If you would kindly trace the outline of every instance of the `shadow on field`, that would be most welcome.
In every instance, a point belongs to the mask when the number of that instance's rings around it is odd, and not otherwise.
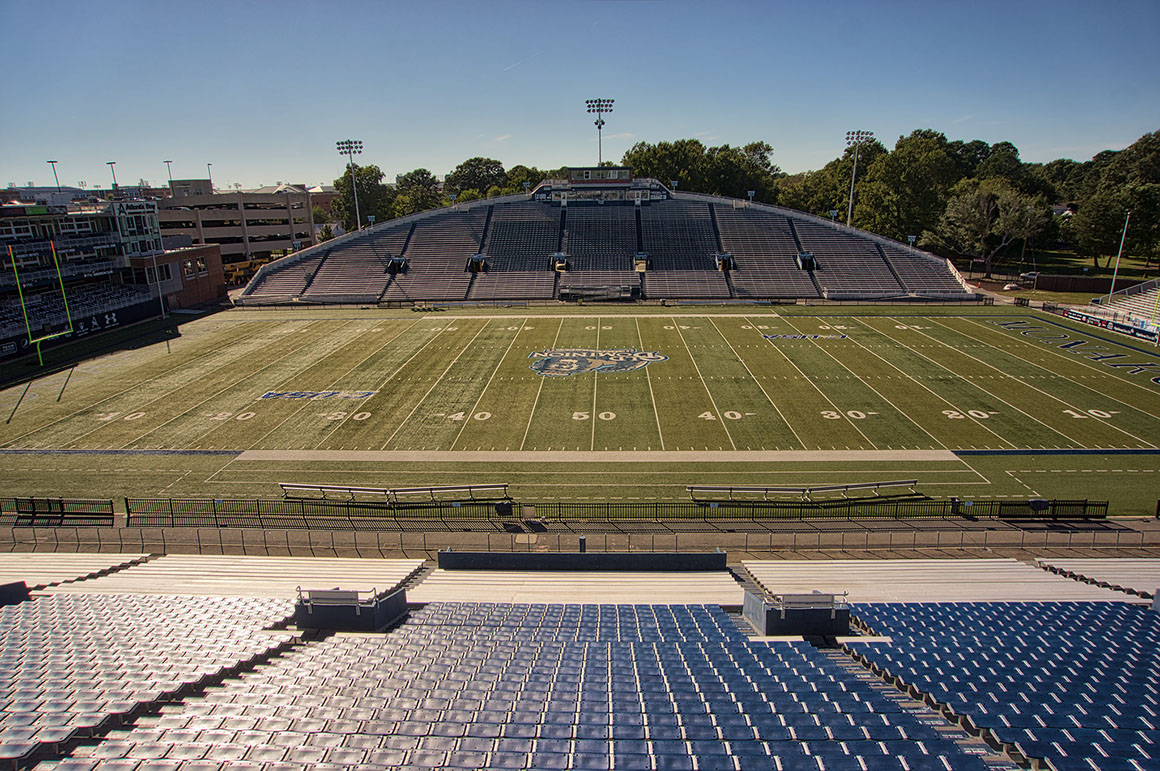
[[[91,336],[68,341],[43,350],[44,365],[40,366],[34,346],[29,354],[6,361],[0,376],[0,388],[21,384],[57,373],[95,357],[127,350],[133,350],[179,338],[181,325],[210,316],[222,309],[215,308],[199,313],[172,313],[165,319],[157,318],[151,319]]]

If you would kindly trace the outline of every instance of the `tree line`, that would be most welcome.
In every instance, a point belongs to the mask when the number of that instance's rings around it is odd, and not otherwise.
[[[852,225],[903,242],[913,235],[920,247],[941,255],[982,260],[988,273],[996,262],[1030,242],[1068,247],[1100,267],[1099,259],[1116,254],[1126,213],[1132,211],[1124,253],[1160,261],[1160,131],[1147,134],[1122,151],[1104,151],[1084,163],[1064,158],[1046,163],[1024,163],[1013,143],[949,140],[941,132],[922,128],[899,138],[891,150],[875,138],[859,146]],[[846,215],[855,163],[853,146],[818,170],[786,175],[773,161],[774,149],[766,142],[709,147],[694,138],[633,145],[620,160],[640,177],[652,177],[681,190],[745,199],[752,192],[754,200],[822,216]],[[461,162],[441,184],[429,170],[420,168],[399,177],[395,185],[384,184],[382,169],[373,165],[350,168],[334,183],[338,194],[331,211],[347,230],[354,226],[353,175],[364,225],[369,214],[380,222],[457,202],[523,193],[549,178],[565,178],[567,168],[544,170],[520,164],[507,170],[498,160],[478,157]]]

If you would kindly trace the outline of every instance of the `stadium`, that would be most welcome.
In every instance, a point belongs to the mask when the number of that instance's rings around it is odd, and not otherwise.
[[[823,218],[764,204],[685,192],[619,167],[589,167],[516,196],[474,201],[377,224],[265,265],[227,311],[186,319],[172,333],[143,339],[0,391],[4,543],[0,657],[5,663],[0,758],[18,769],[548,768],[569,769],[1160,769],[1158,662],[1160,363],[1155,347],[1064,309],[995,304],[942,258]]]

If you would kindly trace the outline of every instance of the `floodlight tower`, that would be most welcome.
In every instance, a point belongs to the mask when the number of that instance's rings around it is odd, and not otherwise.
[[[54,177],[56,184],[58,192],[61,192],[61,188],[57,174],[56,168],[57,160],[50,160],[45,161],[52,166]]]
[[[850,192],[848,210],[847,225],[851,227],[854,191],[854,187],[861,144],[869,141],[873,139],[873,132],[862,130],[856,130],[846,132],[846,142],[848,147],[854,147],[854,162]]]
[[[598,167],[602,162],[602,129],[605,124],[601,114],[612,112],[614,99],[591,99],[586,101],[587,113],[596,113],[597,117],[594,123],[598,130]]]
[[[348,140],[336,141],[336,146],[340,155],[346,155],[349,160],[349,166],[352,178],[352,188],[356,212],[356,229],[361,229],[361,222],[357,194],[357,186],[355,182],[355,174],[356,166],[353,159],[354,155],[362,153],[363,144],[361,140]]]
[[[211,195],[213,191],[212,174],[212,163],[207,162],[207,177],[208,177]]]
[[[107,166],[109,164],[112,175],[113,182],[113,186],[114,194],[118,187],[118,186],[115,174],[115,167],[116,161],[105,162]]]
[[[169,181],[172,188],[172,183],[173,181],[171,168],[172,160],[164,160],[163,162],[167,167]]]

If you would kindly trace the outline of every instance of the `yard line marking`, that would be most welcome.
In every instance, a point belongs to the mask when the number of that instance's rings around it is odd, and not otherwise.
[[[1079,364],[1105,375],[1115,376],[1116,382],[1133,385],[1146,391],[1153,396],[1154,392],[1135,381],[1131,381],[1121,377],[1117,373],[1098,369],[1080,357],[1073,357],[1062,354],[1045,346],[1035,346],[1030,341],[1012,337],[997,328],[993,330],[988,327],[983,327],[973,320],[965,317],[956,317],[966,322],[980,327],[985,330],[998,333],[1001,339],[1009,339],[1033,350],[1048,352],[1070,363]],[[1076,378],[1089,376],[1070,376],[1047,370],[1052,376],[1065,379],[1072,383],[1096,394],[1105,399],[1109,399],[1129,408],[1158,419],[1160,415],[1114,397],[1078,381]],[[1036,368],[1045,369],[1039,365],[1005,348],[1004,352]],[[941,325],[980,342],[984,345],[989,345],[986,341],[975,337],[962,330],[943,324]]]
[[[540,377],[535,398],[530,412],[525,430],[519,449],[523,451],[531,427],[540,396],[542,392],[543,386],[547,378]],[[551,348],[556,348],[563,325],[562,320],[558,327]]]
[[[597,421],[597,394],[599,378],[599,372],[593,372],[593,387],[592,406],[590,415],[591,419],[590,450],[595,450],[595,433]],[[600,346],[599,342],[602,324],[602,319],[598,315],[595,321],[596,331],[596,342],[595,349],[600,351]]]
[[[651,383],[651,376],[648,367],[644,367],[645,374],[650,394],[650,400],[656,422],[660,444],[660,449],[663,451],[665,447],[660,419],[654,392]],[[638,334],[639,350],[643,350],[644,346],[643,341],[643,337],[639,325],[639,318],[635,318],[635,323]]]
[[[224,346],[219,346],[180,365],[181,369],[188,369],[201,360],[216,356],[221,356],[227,360],[217,367],[219,370],[247,354],[244,348],[235,358],[230,358],[226,355],[234,344],[243,344],[254,337],[239,333],[237,340],[231,340]],[[62,417],[7,440],[4,444],[11,444],[32,434],[71,420],[82,413],[93,409],[114,399],[124,396],[126,392],[122,391],[105,398],[89,404]],[[170,368],[163,373],[134,383],[129,390],[143,387],[172,373],[174,369]],[[262,325],[268,327],[278,326],[273,321]],[[178,391],[180,387],[167,393],[172,394]]]
[[[842,362],[816,340],[809,340],[813,345],[827,355],[836,363],[860,381],[880,398],[895,409],[900,414],[941,447],[947,447],[943,443],[915,421],[905,412],[883,395],[860,376]],[[789,319],[785,319],[786,323],[791,327],[804,334],[804,330],[798,327]]]
[[[146,437],[175,421],[192,413],[197,410],[202,409],[204,405],[224,393],[236,388],[241,381],[258,374],[272,366],[276,366],[289,356],[297,353],[302,349],[298,349],[289,352],[256,371],[248,373],[241,378],[232,380],[229,384],[200,402],[120,446],[124,449],[131,444],[141,441]],[[211,423],[208,428],[185,441],[186,446],[190,446],[217,430],[222,426]],[[320,341],[328,341],[352,325],[347,323],[325,336]],[[306,407],[308,400],[304,400],[294,414]],[[279,381],[279,386],[296,376],[292,375]],[[353,343],[357,336],[349,341]]]
[[[580,451],[573,450],[533,451],[440,451],[385,450],[371,451],[324,450],[245,450],[235,458],[235,462],[375,462],[408,462],[412,463],[445,462],[454,463],[482,461],[486,462],[549,463],[565,462],[580,463],[655,463],[659,462],[688,463],[713,462],[732,463],[871,462],[963,462],[950,450],[852,450],[822,451],[812,450],[748,451],[727,450],[711,451]],[[940,468],[929,473],[944,473]]]
[[[708,386],[702,375],[696,360],[685,339],[681,331],[680,324],[676,323],[675,317],[670,317],[679,335],[692,362],[700,380],[708,395],[714,411],[718,415],[723,415],[716,404],[712,391]],[[724,429],[733,449],[736,450],[736,445],[722,417],[722,428]]]
[[[999,372],[1003,379],[1016,380],[1016,382],[1023,382],[1012,377],[997,367],[968,353],[964,350],[943,342],[920,330],[916,330],[920,334],[940,344],[945,345],[992,370]],[[1113,429],[1150,447],[1156,447],[1153,444],[1092,414],[1090,417]],[[1023,383],[1029,388],[1049,398],[1074,410],[1078,409],[1078,405],[1071,403],[1029,383]],[[949,330],[954,331],[945,325],[940,325]]]
[[[846,421],[874,450],[878,449],[876,444],[857,427],[853,422],[828,396],[813,380],[806,375],[788,355],[786,352],[776,345],[772,345],[773,349],[777,351],[799,374],[801,378],[811,385],[835,410],[841,414]],[[745,320],[752,327],[756,327],[746,316]]]
[[[929,361],[937,367],[953,375],[974,388],[1025,416],[1075,445],[1081,448],[1085,446],[1083,442],[1078,441],[1059,430],[1055,429],[1011,404],[997,395],[982,388],[949,367],[937,362],[921,353],[914,347],[902,342],[884,331],[871,327],[888,339],[911,350],[917,355]],[[960,350],[952,346],[939,343],[938,345],[956,351]],[[898,321],[898,319],[891,317],[885,317],[885,321]]]
[[[901,368],[881,356],[855,340],[854,342],[859,345],[910,380],[931,393],[950,407],[955,407],[952,403]],[[965,417],[977,426],[994,435],[1000,442],[1015,448],[1015,444],[984,424],[978,419],[964,412]],[[861,324],[872,332],[877,334],[878,330],[864,323],[861,318],[853,317],[855,321]],[[910,347],[903,344],[903,347]]]
[[[474,415],[488,388],[495,378],[496,374],[511,350],[521,331],[523,331],[524,324],[522,321],[519,328],[512,335],[511,340],[503,355],[499,357],[491,375],[484,386],[472,408],[468,414]],[[461,437],[463,432],[470,422],[465,419],[462,423],[461,427],[454,440],[450,443],[450,447],[454,447],[458,442]]]
[[[475,340],[490,323],[490,319],[483,318],[485,323],[481,325],[479,329],[467,344],[462,347],[460,351],[439,376],[433,380],[432,384],[425,393],[423,397],[418,400],[411,411],[400,423],[380,448],[382,450],[392,441],[402,427],[406,424],[429,395],[442,380],[462,355],[462,353],[469,349]],[[445,327],[443,331],[447,331]]]
[[[806,446],[796,431],[774,402],[766,390],[750,369],[745,361],[737,352],[733,345],[720,330],[717,326],[715,319],[710,318],[710,323],[729,347],[731,351],[741,363],[753,381],[759,388],[780,417],[792,433],[799,445],[804,449]]]

